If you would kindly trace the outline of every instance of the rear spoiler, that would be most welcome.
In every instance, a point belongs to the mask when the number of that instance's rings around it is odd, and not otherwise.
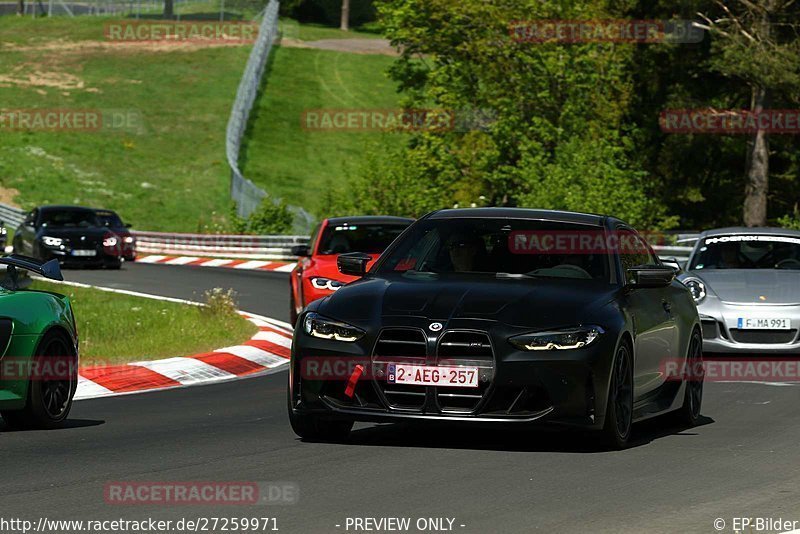
[[[17,268],[21,268],[35,273],[43,277],[53,280],[60,281],[64,280],[58,260],[54,259],[44,263],[36,259],[24,256],[16,255],[0,256],[0,265],[7,265],[7,271],[10,283],[9,289],[14,290],[18,289]]]

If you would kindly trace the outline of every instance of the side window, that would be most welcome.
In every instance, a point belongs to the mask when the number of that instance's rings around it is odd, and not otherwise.
[[[647,262],[648,265],[658,265],[661,263],[657,255],[653,250],[651,245],[644,240],[645,239],[641,238],[644,246],[646,247],[648,259]]]
[[[316,247],[319,237],[321,228],[321,224],[315,227],[311,234],[311,238],[309,242],[309,250],[313,253]]]
[[[649,244],[636,232],[628,228],[622,227],[617,230],[620,243],[620,259],[624,273],[623,276],[628,280],[627,270],[636,266],[643,265],[654,265],[659,263]]]

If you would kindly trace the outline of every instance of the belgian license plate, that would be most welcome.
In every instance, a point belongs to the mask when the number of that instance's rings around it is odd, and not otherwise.
[[[789,330],[790,328],[790,319],[786,318],[738,318],[737,328],[744,330],[752,329]]]
[[[425,366],[421,366],[397,364],[388,364],[388,382],[396,384],[447,387],[464,387],[475,388],[479,387],[478,378],[478,367]]]
[[[90,257],[96,256],[97,253],[96,250],[73,250],[72,253],[73,256]]]

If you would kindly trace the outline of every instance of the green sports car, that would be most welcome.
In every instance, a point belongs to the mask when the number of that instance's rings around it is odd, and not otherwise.
[[[6,277],[0,288],[0,413],[7,426],[14,428],[52,428],[60,426],[67,418],[77,386],[78,372],[78,337],[71,304],[67,297],[53,293],[20,289],[18,269],[24,269],[53,280],[63,280],[57,259],[43,264],[37,260],[21,256],[0,257],[0,265],[7,266]]]

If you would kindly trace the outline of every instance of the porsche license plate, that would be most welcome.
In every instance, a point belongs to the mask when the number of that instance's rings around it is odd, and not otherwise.
[[[87,257],[91,257],[96,256],[97,253],[96,250],[73,250],[72,253],[73,256]]]
[[[738,329],[747,330],[757,329],[766,330],[790,330],[790,319],[786,318],[754,318],[738,318],[737,327]]]
[[[479,387],[478,378],[478,367],[422,366],[395,364],[388,364],[388,383],[412,385],[448,387],[462,387],[475,388]]]

